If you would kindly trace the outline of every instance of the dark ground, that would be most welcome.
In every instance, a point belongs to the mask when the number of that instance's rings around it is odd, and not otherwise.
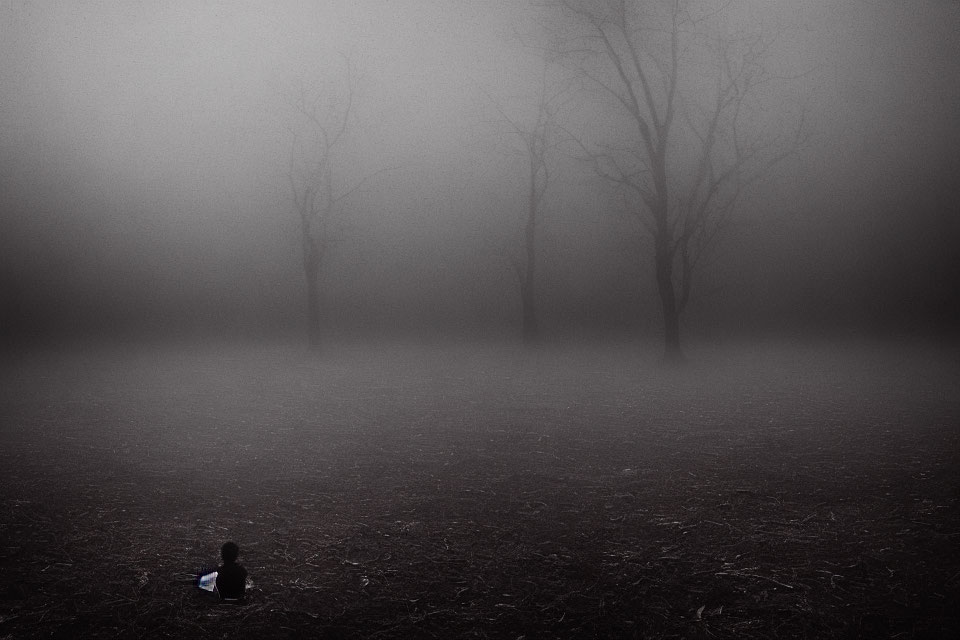
[[[338,347],[317,358],[291,348],[150,348],[7,354],[0,404],[0,637],[503,638],[960,638],[960,353],[955,346],[777,347],[694,351],[695,362],[682,370],[657,369],[654,354],[633,346],[513,353],[503,348]],[[245,607],[209,604],[186,583],[193,571],[216,561],[220,543],[236,539],[254,584]]]

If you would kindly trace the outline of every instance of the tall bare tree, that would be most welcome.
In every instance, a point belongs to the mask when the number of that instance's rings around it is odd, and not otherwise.
[[[547,155],[556,134],[557,100],[561,93],[549,94],[545,71],[537,106],[536,118],[526,123],[510,117],[497,101],[487,94],[509,131],[519,143],[527,163],[526,209],[523,219],[523,236],[519,249],[507,248],[504,253],[517,277],[520,293],[523,339],[527,344],[536,342],[540,334],[540,323],[537,316],[536,281],[537,263],[537,229],[540,223],[543,198],[550,184],[550,172]]]
[[[346,143],[346,136],[355,107],[356,89],[353,70],[349,59],[344,58],[344,73],[341,79],[326,83],[320,90],[310,91],[302,84],[291,101],[298,122],[291,130],[292,138],[288,174],[291,196],[299,221],[303,265],[306,288],[306,315],[309,344],[314,348],[320,347],[322,337],[322,271],[332,243],[337,240],[344,223],[345,201],[359,190],[376,172],[351,182],[336,174]]]
[[[548,152],[555,144],[557,133],[556,116],[567,88],[563,88],[551,93],[545,68],[536,107],[536,117],[525,122],[509,116],[500,104],[487,94],[511,134],[519,144],[527,164],[526,204],[523,220],[522,240],[519,251],[508,249],[504,252],[516,276],[519,287],[522,319],[522,336],[525,343],[534,343],[540,338],[540,327],[537,310],[536,285],[537,257],[537,232],[541,221],[543,200],[551,181]]]
[[[794,149],[799,141],[799,123],[787,133],[766,133],[757,103],[761,87],[772,78],[764,66],[770,42],[762,36],[735,30],[723,21],[726,4],[693,0],[549,0],[538,2],[553,13],[550,53],[611,102],[631,126],[618,130],[615,144],[578,142],[597,174],[628,193],[633,213],[652,241],[654,271],[664,325],[665,359],[681,360],[680,318],[689,301],[695,270],[727,224],[747,186],[769,173],[770,169]]]

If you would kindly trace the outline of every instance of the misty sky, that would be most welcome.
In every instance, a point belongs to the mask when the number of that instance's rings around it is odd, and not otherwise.
[[[357,71],[357,105],[340,171],[345,180],[387,169],[348,202],[351,215],[326,275],[332,323],[465,323],[471,318],[508,325],[516,311],[515,288],[502,257],[488,247],[490,234],[508,237],[523,208],[523,158],[514,153],[485,91],[515,117],[526,117],[540,77],[537,11],[519,0],[363,0],[347,2],[3,2],[0,7],[0,317],[8,327],[128,322],[297,323],[302,305],[297,232],[285,175],[296,115],[289,102],[299,86],[318,91],[343,78],[345,56]],[[805,321],[830,308],[838,324],[886,312],[899,322],[913,311],[956,319],[958,176],[960,172],[960,3],[949,0],[758,0],[734,3],[731,21],[780,32],[770,66],[783,76],[803,75],[778,86],[770,117],[806,110],[811,141],[745,205],[747,222],[728,243],[728,256],[713,267],[687,322],[707,326]],[[547,196],[551,215],[542,235],[544,294],[558,323],[604,314],[628,326],[654,326],[657,318],[652,283],[632,243],[642,243],[586,166],[559,152],[555,160],[560,182]],[[586,97],[569,108],[571,127],[607,119]]]

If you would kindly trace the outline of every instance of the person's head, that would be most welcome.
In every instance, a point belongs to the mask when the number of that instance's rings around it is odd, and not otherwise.
[[[221,549],[221,554],[222,558],[225,563],[231,563],[237,560],[239,553],[239,548],[237,544],[231,541],[224,544]]]

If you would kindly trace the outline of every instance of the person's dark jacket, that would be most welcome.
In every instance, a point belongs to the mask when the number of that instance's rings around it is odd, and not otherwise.
[[[234,562],[229,563],[225,563],[217,569],[218,573],[216,580],[216,588],[221,599],[236,599],[243,598],[245,594],[247,571],[243,566]]]

